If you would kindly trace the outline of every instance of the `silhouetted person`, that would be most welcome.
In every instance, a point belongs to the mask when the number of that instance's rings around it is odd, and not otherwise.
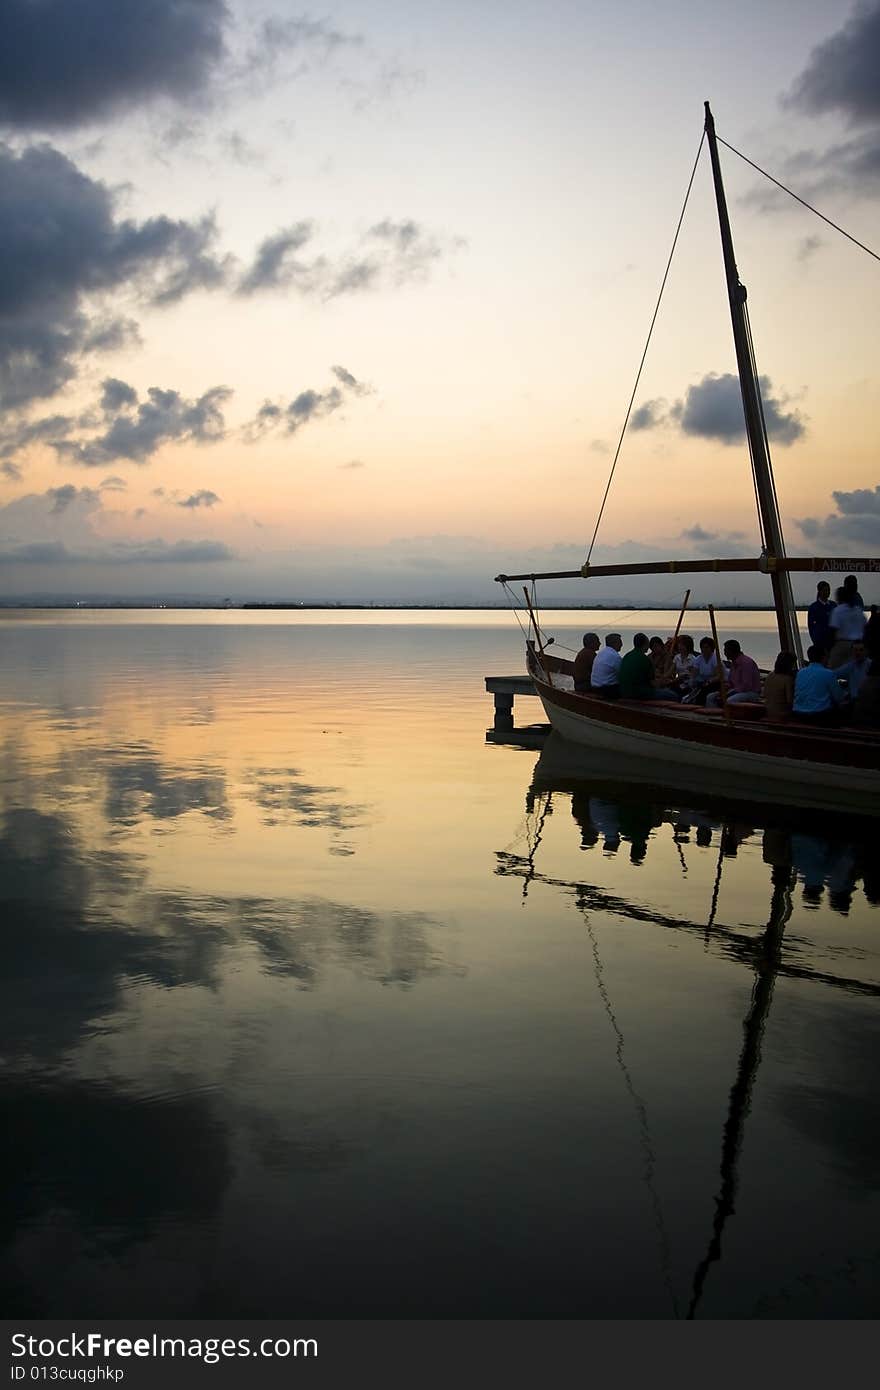
[[[621,661],[620,653],[623,643],[619,633],[609,633],[605,639],[605,646],[595,655],[591,675],[591,692],[605,698],[616,699],[620,697],[619,676]]]
[[[730,704],[741,703],[760,703],[761,699],[760,671],[754,660],[743,652],[737,639],[730,639],[724,643],[724,654],[728,662],[726,702]],[[707,699],[707,706],[717,706],[721,702],[720,690],[710,694]]]
[[[574,663],[574,690],[579,693],[586,693],[590,692],[592,670],[595,658],[601,646],[600,639],[595,632],[584,633],[582,647],[575,656]]]
[[[784,722],[791,718],[794,695],[794,683],[797,670],[797,660],[794,654],[786,651],[779,653],[772,672],[766,679],[764,687],[764,700],[767,719],[774,722]]]
[[[797,672],[794,690],[793,717],[799,721],[824,726],[838,724],[840,719],[839,708],[843,697],[836,673],[826,666],[824,653],[818,646],[811,646],[807,653],[808,666]]]
[[[833,640],[829,621],[835,605],[831,597],[831,585],[823,579],[817,585],[817,598],[807,609],[807,622],[811,644],[819,647],[827,653],[830,649]]]

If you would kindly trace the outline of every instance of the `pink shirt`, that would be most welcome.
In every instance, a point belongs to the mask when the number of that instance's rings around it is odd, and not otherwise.
[[[759,668],[753,659],[741,652],[730,665],[728,677],[728,686],[731,693],[753,693],[759,696],[761,687]]]

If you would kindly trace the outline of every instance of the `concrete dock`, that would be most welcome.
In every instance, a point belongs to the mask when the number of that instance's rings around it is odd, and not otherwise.
[[[485,690],[494,695],[494,728],[499,731],[513,730],[513,704],[515,696],[526,696],[537,697],[531,677],[525,675],[485,677]]]

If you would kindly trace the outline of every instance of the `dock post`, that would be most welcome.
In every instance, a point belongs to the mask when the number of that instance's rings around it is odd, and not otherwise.
[[[494,695],[494,729],[500,731],[510,731],[514,728],[513,711],[514,698],[513,694],[496,691]]]

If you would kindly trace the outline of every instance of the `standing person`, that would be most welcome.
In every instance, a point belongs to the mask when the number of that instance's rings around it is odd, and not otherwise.
[[[854,580],[848,589],[846,584],[837,590],[837,603],[830,617],[831,630],[834,638],[828,660],[829,667],[833,670],[843,665],[851,659],[853,644],[863,640],[867,620],[861,598],[855,586],[854,577],[848,577]]]
[[[622,660],[619,671],[619,686],[621,698],[648,700],[659,699],[677,701],[679,696],[671,690],[658,687],[655,683],[656,678],[654,665],[649,655],[649,640],[646,634],[640,632],[635,634],[632,648]]]
[[[590,689],[592,669],[596,655],[600,649],[600,639],[595,632],[584,633],[582,647],[574,658],[574,690],[579,693],[588,693]]]
[[[728,692],[726,698],[728,703],[760,703],[761,697],[760,669],[752,658],[743,653],[739,642],[733,638],[724,643],[724,654],[728,664],[727,682]],[[717,707],[721,700],[720,691],[716,691],[707,696],[707,706]]]
[[[596,654],[591,671],[591,692],[610,699],[616,699],[620,697],[618,678],[621,661],[622,636],[618,633],[609,633],[605,639],[605,646]]]
[[[843,697],[836,672],[826,666],[824,653],[816,646],[811,646],[807,653],[808,665],[797,673],[794,692],[793,714],[796,719],[822,726],[839,723],[838,708]]]
[[[809,635],[812,644],[821,648],[827,652],[831,650],[832,638],[830,623],[831,615],[836,605],[831,598],[831,587],[827,581],[823,580],[817,584],[817,598],[808,608],[807,617]]]

